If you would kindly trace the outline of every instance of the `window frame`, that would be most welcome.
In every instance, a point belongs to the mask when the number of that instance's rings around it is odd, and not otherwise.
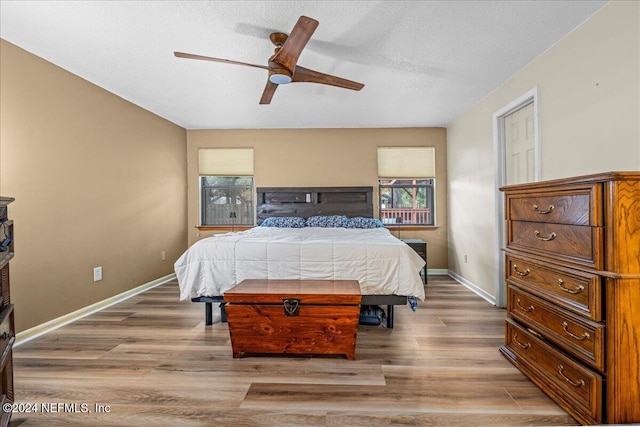
[[[254,147],[199,147],[198,152],[198,222],[201,224],[196,226],[199,230],[232,231],[236,228],[240,230],[254,227],[256,214],[255,209],[256,198],[255,191],[254,162]],[[206,224],[207,205],[204,184],[205,177],[217,177],[238,178],[251,177],[251,187],[250,191],[251,197],[250,225],[247,221],[243,223],[240,217],[240,224],[237,217],[214,225]],[[211,189],[212,186],[205,186]]]
[[[387,220],[385,225],[389,228],[398,229],[408,228],[415,229],[437,228],[437,194],[436,187],[437,183],[436,170],[436,147],[431,145],[382,145],[377,148],[378,192],[378,211],[380,219],[384,221],[385,217],[390,218],[382,212],[383,190],[394,186],[382,183],[396,180],[413,181],[428,181],[431,189],[427,205],[428,207],[430,202],[430,217],[425,222],[415,223],[391,223]],[[412,183],[408,185],[403,183],[395,187],[413,187]],[[428,186],[419,184],[418,188],[426,187]],[[429,192],[427,187],[424,191]]]
[[[199,201],[200,199],[199,219],[200,225],[197,227],[201,229],[214,228],[219,228],[244,229],[253,227],[255,223],[255,180],[253,176],[236,175],[230,176],[224,176],[224,178],[251,178],[251,184],[235,185],[205,185],[206,178],[214,176],[223,177],[216,175],[199,175]],[[248,190],[251,195],[251,202],[249,208],[244,211],[250,213],[250,218],[244,223],[241,214],[233,218],[229,218],[223,222],[219,223],[207,223],[206,218],[207,212],[206,191],[212,189],[235,189]]]

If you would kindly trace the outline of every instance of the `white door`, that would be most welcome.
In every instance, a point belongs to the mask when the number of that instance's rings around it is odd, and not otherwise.
[[[534,104],[530,103],[516,111],[504,117],[505,155],[505,162],[506,184],[517,184],[535,181],[535,138],[534,115]]]
[[[503,308],[506,304],[506,283],[504,277],[504,255],[501,250],[504,246],[506,233],[504,220],[505,216],[504,195],[499,190],[500,186],[538,181],[539,177],[539,153],[537,113],[538,104],[537,87],[536,87],[494,113],[493,118],[494,141],[496,172],[496,192],[495,196],[496,206],[496,255],[495,274],[498,282],[496,290],[496,305]]]

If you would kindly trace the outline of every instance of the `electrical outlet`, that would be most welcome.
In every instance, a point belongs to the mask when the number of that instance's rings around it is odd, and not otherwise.
[[[161,251],[160,255],[160,259],[163,261],[167,260],[166,259],[166,251]]]
[[[102,268],[100,265],[99,267],[95,267],[93,271],[93,276],[94,282],[101,281],[102,279]]]
[[[468,261],[468,259],[467,254],[464,254],[464,263],[467,263]]]

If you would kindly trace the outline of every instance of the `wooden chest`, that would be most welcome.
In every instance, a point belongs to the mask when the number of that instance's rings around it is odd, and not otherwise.
[[[508,285],[508,316],[502,353],[556,402],[583,424],[624,423],[640,423],[640,172],[616,172],[610,173],[504,187],[507,227],[505,278]]]
[[[245,280],[224,294],[225,305],[234,358],[248,353],[257,354],[299,354],[344,355],[350,360],[355,359],[355,348],[360,309],[361,295],[358,281],[352,280]]]

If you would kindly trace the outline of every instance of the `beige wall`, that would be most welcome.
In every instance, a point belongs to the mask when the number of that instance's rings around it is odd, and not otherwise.
[[[401,238],[418,237],[428,242],[429,269],[447,269],[447,260],[446,145],[446,132],[444,128],[413,128],[385,129],[299,129],[277,130],[193,130],[187,132],[188,150],[188,220],[190,244],[206,235],[197,231],[198,219],[198,149],[204,147],[254,147],[254,172],[255,186],[374,186],[374,200],[377,200],[377,147],[385,145],[409,146],[414,145],[436,146],[436,196],[438,228],[424,231],[401,231]],[[378,210],[377,201],[374,205],[374,213]]]
[[[122,99],[3,40],[0,45],[1,61],[1,78],[0,191],[2,195],[15,197],[16,201],[10,205],[10,215],[15,220],[16,256],[11,264],[11,291],[15,309],[16,328],[19,332],[88,305],[172,273],[174,260],[186,249],[186,131]],[[94,266],[102,266],[104,280],[93,283]],[[166,251],[166,261],[160,261],[160,251]]]
[[[490,295],[495,295],[503,273],[497,269],[498,258],[502,256],[498,249],[497,233],[496,204],[501,196],[497,190],[492,124],[492,114],[534,88],[538,89],[540,162],[541,180],[617,170],[640,170],[640,2],[613,1],[589,19],[456,121],[447,129],[449,190],[449,269]],[[468,254],[468,263],[464,262],[464,253]]]

